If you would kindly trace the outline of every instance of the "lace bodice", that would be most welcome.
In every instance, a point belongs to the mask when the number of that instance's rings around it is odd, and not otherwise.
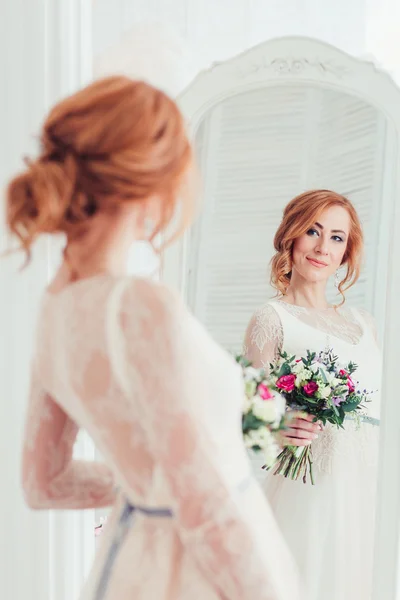
[[[277,308],[278,306],[299,321],[325,336],[325,346],[331,344],[331,338],[338,339],[355,347],[359,344],[365,332],[354,310],[343,308],[331,308],[324,310],[311,309],[289,304],[281,300],[266,303],[261,309],[256,311],[250,322],[246,333],[244,345],[244,352],[255,366],[261,366],[268,370],[269,364],[275,359],[277,354],[282,348],[284,344],[284,327]],[[370,329],[376,340],[376,331],[373,318],[365,311],[358,310],[358,313]]]
[[[168,578],[180,568],[173,561],[186,565],[184,582],[195,565],[213,592],[203,598],[278,600],[297,600],[298,592],[294,566],[261,491],[252,477],[242,439],[240,423],[243,388],[240,370],[231,357],[224,352],[189,313],[175,294],[163,286],[140,279],[116,279],[99,277],[73,284],[55,296],[46,293],[41,312],[32,371],[32,384],[25,436],[23,483],[27,502],[37,508],[90,508],[114,504],[116,485],[129,502],[150,507],[168,506],[173,514],[168,535],[177,536],[183,546],[183,557],[164,548],[177,548],[175,541],[167,544],[162,536],[155,537],[154,527],[133,532],[130,544],[137,544],[140,561],[148,551],[152,570]],[[73,460],[73,446],[80,427],[86,429],[104,458],[105,464]],[[146,584],[140,568],[126,574],[132,590],[143,590]],[[113,597],[125,597],[117,583]],[[283,577],[283,567],[290,569],[290,577]],[[108,525],[106,537],[111,534],[112,525]],[[157,597],[164,598],[161,585]],[[127,555],[124,562],[131,564],[131,558]],[[187,552],[191,561],[183,560]]]

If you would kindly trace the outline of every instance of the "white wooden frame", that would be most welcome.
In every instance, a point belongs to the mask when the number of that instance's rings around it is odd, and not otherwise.
[[[226,62],[214,65],[208,70],[201,73],[179,98],[180,105],[190,125],[193,138],[206,112],[227,97],[249,90],[271,86],[297,83],[301,82],[351,94],[373,105],[385,115],[389,124],[386,146],[386,158],[382,210],[390,213],[391,230],[382,231],[381,249],[377,248],[382,282],[388,280],[384,305],[385,323],[385,336],[380,461],[380,467],[375,556],[373,600],[398,600],[400,596],[400,416],[400,402],[397,389],[398,357],[396,349],[400,332],[400,316],[395,304],[400,295],[400,169],[399,141],[400,137],[400,91],[388,74],[381,71],[372,63],[357,59],[332,46],[316,40],[299,37],[288,37],[268,41]],[[166,251],[163,260],[162,277],[164,281],[180,289],[186,297],[190,286],[190,273],[186,267],[191,231],[181,241]],[[389,254],[389,264],[382,261]]]

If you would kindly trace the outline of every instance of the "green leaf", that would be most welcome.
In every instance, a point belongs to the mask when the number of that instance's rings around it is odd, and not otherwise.
[[[322,369],[319,369],[318,373],[324,383],[327,384],[329,383],[325,373]]]
[[[253,413],[250,412],[243,416],[242,421],[242,427],[243,433],[248,433],[249,431],[256,430],[263,426],[265,426],[265,422],[257,418]]]
[[[357,401],[345,403],[342,403],[341,407],[342,407],[344,412],[349,413],[347,412],[352,412],[358,408],[360,404],[360,402],[358,399]]]
[[[330,405],[332,406],[332,409],[335,415],[335,416],[339,417],[340,415],[340,414],[337,408],[334,404]]]
[[[284,362],[281,367],[279,371],[278,376],[279,378],[283,376],[288,375],[291,373],[291,369],[288,363],[286,362]]]

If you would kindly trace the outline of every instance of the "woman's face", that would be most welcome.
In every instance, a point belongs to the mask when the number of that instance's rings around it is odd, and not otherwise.
[[[349,213],[343,207],[335,205],[324,210],[307,232],[295,240],[292,253],[292,269],[307,281],[312,282],[327,281],[332,274],[341,266],[344,255],[346,251],[350,229],[350,220]]]

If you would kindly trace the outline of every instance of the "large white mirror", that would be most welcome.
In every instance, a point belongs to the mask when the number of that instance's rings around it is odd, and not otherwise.
[[[292,86],[282,85],[252,90],[226,98],[207,111],[196,133],[195,141],[204,182],[204,211],[190,238],[188,266],[191,277],[188,293],[189,301],[195,312],[225,347],[235,349],[240,343],[250,312],[274,293],[269,284],[267,271],[273,250],[273,238],[285,206],[291,198],[303,191],[318,188],[337,190],[352,199],[363,221],[366,243],[365,265],[359,283],[349,291],[348,300],[374,313],[383,329],[387,272],[380,267],[387,264],[388,238],[386,233],[390,220],[390,210],[383,211],[382,200],[385,160],[394,154],[386,116],[366,102],[347,93],[318,86],[293,82]],[[333,302],[337,294],[333,286],[328,292]]]
[[[315,552],[332,554],[337,579],[327,600],[379,600],[395,600],[398,582],[400,518],[400,471],[397,467],[397,458],[400,454],[400,412],[396,390],[397,342],[400,326],[396,301],[400,293],[399,245],[400,235],[399,186],[400,92],[390,78],[370,64],[360,61],[318,41],[300,38],[288,38],[270,41],[201,74],[181,97],[181,105],[190,123],[203,182],[201,216],[183,241],[165,254],[163,278],[182,289],[192,309],[216,339],[228,350],[240,350],[251,314],[275,295],[269,281],[269,264],[274,252],[273,239],[282,218],[283,209],[292,198],[309,189],[329,189],[349,197],[357,211],[364,230],[365,246],[360,278],[346,295],[346,311],[354,307],[374,315],[379,343],[383,350],[383,385],[379,392],[382,402],[377,427],[380,431],[379,468],[371,469],[366,495],[378,485],[377,509],[364,514],[365,526],[350,534],[360,539],[350,548],[345,539],[351,529],[337,514],[336,533],[341,538],[343,562],[339,559],[332,535],[326,537],[327,548],[321,549],[315,541]],[[290,502],[316,503],[313,510],[321,510],[321,494],[329,492],[329,481],[325,492],[316,486],[310,493],[294,482]],[[354,494],[337,495],[336,503],[354,501],[356,514],[364,511],[362,497],[355,492],[361,487],[353,480]],[[362,551],[354,554],[357,544],[364,547],[375,533],[373,569]],[[317,600],[318,577],[305,574],[315,589],[308,591],[306,600]],[[366,568],[374,571],[374,583],[366,585],[361,577]],[[327,299],[334,305],[337,301],[337,290],[328,284]],[[347,581],[340,568],[350,563],[353,574]],[[355,359],[363,361],[357,338],[353,343]],[[328,571],[321,565],[313,567],[327,583]],[[307,571],[310,560],[300,557],[300,569]],[[278,515],[285,530],[290,515]],[[286,501],[285,492],[275,489],[281,503]],[[298,335],[304,335],[303,323],[298,322]],[[327,518],[318,516],[321,530]],[[288,532],[289,543],[293,541],[293,531]],[[346,549],[354,553],[346,558]]]

